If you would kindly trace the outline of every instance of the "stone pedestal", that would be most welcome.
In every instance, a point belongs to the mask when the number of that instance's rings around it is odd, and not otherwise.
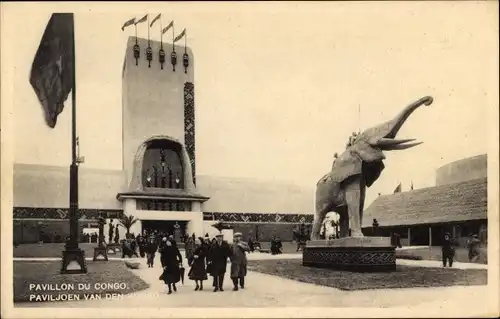
[[[78,248],[69,248],[63,251],[62,263],[61,274],[78,274],[87,273],[87,265],[85,259],[84,251]]]
[[[106,246],[106,251],[107,255],[113,255],[119,253],[121,253],[121,244],[111,243]]]
[[[108,261],[107,250],[107,248],[102,246],[100,247],[94,247],[94,252],[93,261],[97,261],[101,260]],[[97,257],[102,256],[103,258],[104,259],[100,259]]]
[[[303,251],[303,266],[329,268],[341,270],[365,272],[390,271],[394,271],[396,268],[395,247],[391,245],[390,237],[346,237],[341,239],[308,241]]]

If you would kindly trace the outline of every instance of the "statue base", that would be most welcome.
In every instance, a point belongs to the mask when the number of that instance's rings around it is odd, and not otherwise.
[[[363,272],[395,271],[396,267],[395,248],[391,243],[390,237],[347,237],[331,240],[322,240],[308,241],[303,251],[303,266],[312,267],[330,268],[340,270]]]
[[[107,250],[107,248],[103,246],[99,247],[95,247],[94,249],[94,252],[93,261],[108,261]],[[99,255],[103,257],[103,259],[98,259]]]
[[[108,245],[107,243],[106,250],[107,254],[111,254],[114,255],[121,252],[121,244],[117,243],[109,243]]]
[[[66,249],[63,253],[62,263],[61,274],[78,274],[87,273],[87,267],[84,254],[84,251],[78,248],[72,248],[70,249]]]

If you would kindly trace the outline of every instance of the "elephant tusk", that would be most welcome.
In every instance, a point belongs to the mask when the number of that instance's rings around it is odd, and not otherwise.
[[[396,145],[405,143],[415,141],[415,139],[401,139],[401,140],[389,138],[381,138],[377,143],[377,145],[382,147]]]
[[[392,150],[402,150],[407,149],[421,144],[424,142],[418,142],[416,143],[404,144],[400,144],[389,146],[388,146],[384,149],[389,151]]]

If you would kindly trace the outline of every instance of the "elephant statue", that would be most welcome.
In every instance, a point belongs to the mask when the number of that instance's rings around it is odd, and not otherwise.
[[[335,158],[331,171],[322,177],[316,185],[315,202],[315,212],[311,235],[311,240],[318,240],[320,236],[321,226],[328,212],[335,212],[339,215],[340,237],[363,237],[361,229],[366,187],[370,187],[378,178],[385,167],[383,161],[385,157],[383,151],[402,150],[421,144],[421,142],[411,143],[415,139],[394,139],[404,123],[413,112],[422,105],[430,105],[433,101],[432,97],[428,96],[422,98],[407,106],[392,120],[366,130],[360,134],[353,134],[349,140],[346,150]]]

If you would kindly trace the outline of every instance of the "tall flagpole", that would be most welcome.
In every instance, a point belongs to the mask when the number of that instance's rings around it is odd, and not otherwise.
[[[147,16],[148,32],[148,48],[150,45],[150,30],[149,17],[149,13]]]
[[[77,147],[76,124],[76,59],[75,36],[75,30],[74,13],[73,18],[72,43],[72,48],[73,52],[72,57],[73,70],[72,77],[72,135],[71,139],[72,145],[72,159],[70,167],[69,213],[70,233],[70,237],[65,246],[65,251],[63,251],[63,256],[61,273],[86,273],[87,271],[84,254],[82,250],[79,249],[79,234],[78,215],[79,211],[78,180],[78,168]],[[81,269],[68,269],[68,266],[71,261],[77,261]]]
[[[360,133],[361,117],[360,109],[360,105],[358,102],[358,133]]]
[[[163,40],[162,42],[163,34],[162,20],[160,17],[160,27],[161,43],[161,49],[163,49]]]

